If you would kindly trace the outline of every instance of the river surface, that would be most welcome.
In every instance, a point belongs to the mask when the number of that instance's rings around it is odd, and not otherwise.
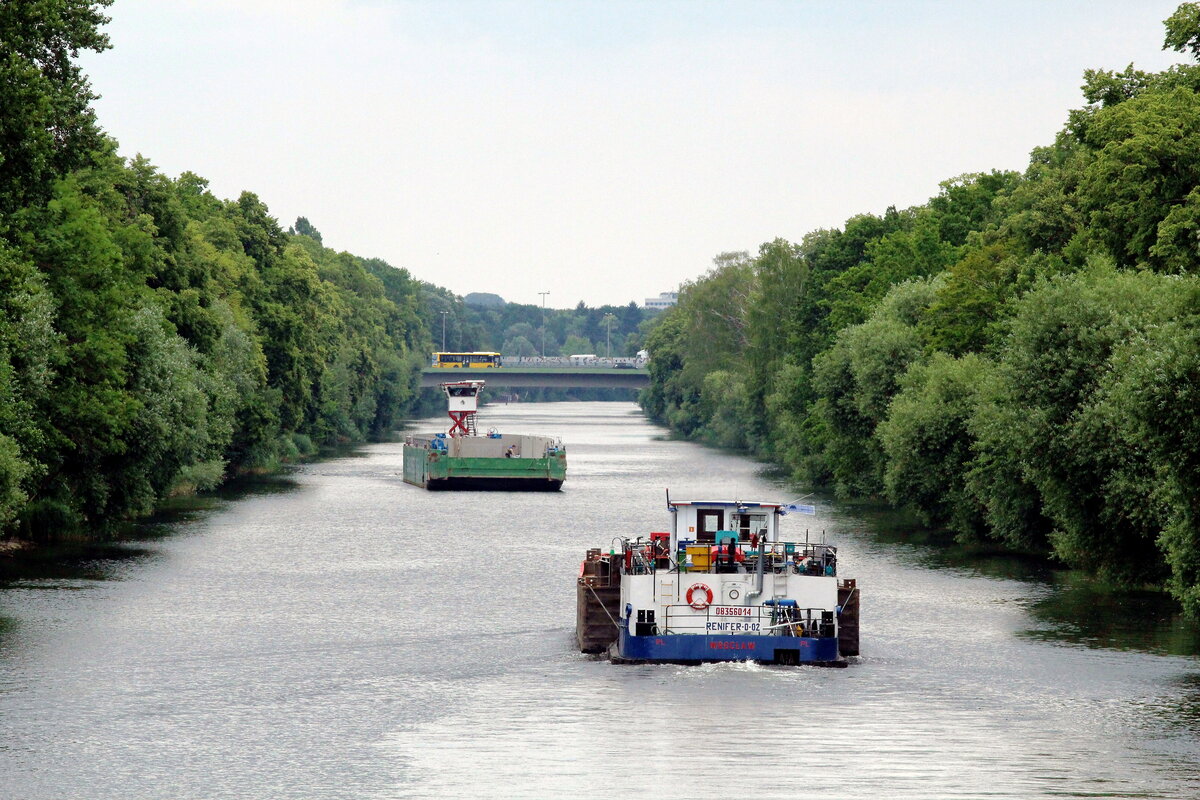
[[[818,515],[786,517],[784,532],[823,531],[841,546],[838,568],[863,586],[862,657],[845,670],[744,665],[614,666],[574,650],[575,576],[586,548],[607,546],[613,537],[668,529],[664,495],[790,501],[797,493],[745,458],[666,438],[628,403],[553,403],[487,407],[480,420],[503,431],[560,434],[568,446],[569,476],[561,494],[431,493],[402,484],[400,444],[370,445],[163,517],[126,542],[34,564],[11,563],[0,587],[0,798],[608,798],[887,798],[1200,797],[1200,646],[1196,633],[1155,596],[1108,595],[1082,582],[1018,560],[981,557],[910,540],[904,521],[875,509],[842,505],[817,497]]]

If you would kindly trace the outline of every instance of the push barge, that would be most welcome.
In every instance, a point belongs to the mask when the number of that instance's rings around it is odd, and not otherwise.
[[[559,490],[566,476],[566,451],[561,442],[553,437],[515,434],[502,434],[493,430],[481,435],[477,431],[476,418],[479,394],[485,383],[482,379],[442,383],[441,387],[447,398],[452,426],[447,433],[407,437],[403,449],[403,478],[405,482],[431,490],[451,490],[458,489],[528,491],[554,491]]]
[[[651,532],[647,538],[621,539],[607,553],[599,549],[588,550],[577,581],[577,642],[581,652],[607,654],[615,662],[693,663],[727,661],[846,666],[846,657],[858,655],[858,589],[854,579],[841,579],[837,573],[837,547],[822,542],[784,540],[778,527],[789,506],[775,503],[731,501],[672,501],[668,498],[671,531]]]

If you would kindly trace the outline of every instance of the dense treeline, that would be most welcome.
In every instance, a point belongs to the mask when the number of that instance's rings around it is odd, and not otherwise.
[[[684,287],[678,304],[650,334],[652,385],[642,397],[647,412],[687,435],[753,451],[786,465],[803,480],[834,485],[844,495],[876,495],[916,511],[928,525],[950,528],[963,540],[989,540],[1046,554],[1123,584],[1165,584],[1191,614],[1200,614],[1200,248],[1200,65],[1191,62],[1160,73],[1087,71],[1084,108],[1072,112],[1053,144],[1034,151],[1025,173],[995,172],[953,178],[924,206],[850,218],[842,229],[814,231],[797,244],[777,239],[755,253],[724,254],[709,273]],[[1200,58],[1200,5],[1186,2],[1167,22],[1166,47]]]
[[[422,287],[422,316],[437,349],[441,349],[442,326],[444,318],[446,348],[450,351],[499,351],[505,356],[535,358],[544,354],[549,357],[589,354],[605,357],[633,357],[644,347],[645,332],[659,312],[635,305],[590,307],[581,302],[571,309],[544,308],[531,304],[506,303],[496,295],[488,295],[490,302],[483,304],[469,302],[476,296],[460,297],[443,288],[425,283]],[[525,388],[518,392],[485,390],[484,399],[516,395],[525,401],[596,400],[633,401],[637,393],[634,389],[558,388]],[[438,392],[427,390],[422,393],[418,413],[433,414],[444,410],[444,397]]]
[[[307,220],[285,233],[253,193],[229,202],[212,196],[204,180],[188,172],[171,181],[141,157],[124,161],[98,126],[89,105],[94,98],[74,61],[80,49],[104,50],[109,42],[99,31],[108,0],[34,0],[0,5],[0,361],[0,534],[50,538],[69,530],[99,530],[109,523],[147,513],[167,494],[214,486],[231,473],[265,469],[317,444],[373,437],[391,429],[410,404],[430,339],[421,319],[421,285],[402,270],[325,248]]]
[[[497,351],[506,356],[525,357],[583,354],[619,357],[634,356],[644,345],[646,324],[659,312],[642,308],[632,302],[624,306],[589,307],[581,301],[572,309],[543,308],[539,305],[501,302],[488,305],[475,305],[440,287],[422,284],[423,319],[440,350],[442,330],[442,312],[446,312],[446,349]]]

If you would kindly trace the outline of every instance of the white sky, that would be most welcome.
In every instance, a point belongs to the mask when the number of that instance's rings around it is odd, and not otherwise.
[[[537,2],[401,2],[385,0],[118,0],[110,10],[113,50],[81,59],[93,83],[101,123],[129,157],[140,152],[172,178],[187,169],[208,179],[219,197],[255,191],[285,227],[306,215],[330,247],[380,258],[457,292],[492,291],[513,302],[539,303],[544,290],[550,307],[642,301],[707,271],[714,255],[841,224],[851,215],[922,203],[938,192],[938,182],[966,172],[1025,168],[1030,149],[1050,143],[1071,109],[1081,105],[1081,74],[1087,67],[1161,69],[1183,56],[1161,52],[1162,23],[1177,1],[1039,0],[1028,2]]]

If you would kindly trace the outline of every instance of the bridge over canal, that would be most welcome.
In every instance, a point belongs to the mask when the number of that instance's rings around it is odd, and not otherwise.
[[[553,367],[505,367],[497,369],[453,369],[426,367],[421,374],[421,387],[434,387],[444,382],[477,379],[486,381],[488,388],[510,387],[593,388],[626,388],[639,389],[649,385],[648,371],[644,369],[621,369],[609,367],[583,367],[575,366]]]

